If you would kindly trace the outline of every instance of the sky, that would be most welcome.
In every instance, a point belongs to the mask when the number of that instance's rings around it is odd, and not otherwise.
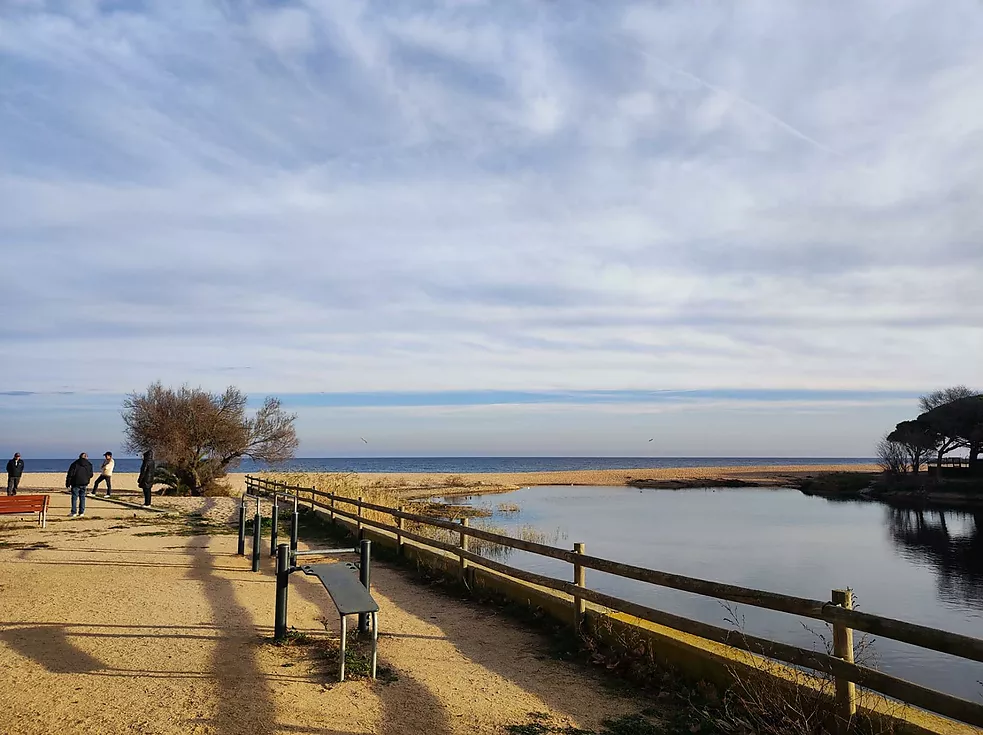
[[[272,393],[298,414],[299,456],[433,455],[871,456],[878,437],[917,411],[917,395],[949,384],[983,384],[983,4],[976,0],[860,0],[848,3],[571,0],[403,1],[0,0],[0,451],[57,457],[122,445],[121,398],[157,380],[218,390],[236,384],[257,402]]]

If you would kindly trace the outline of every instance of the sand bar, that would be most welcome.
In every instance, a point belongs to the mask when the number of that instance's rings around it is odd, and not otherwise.
[[[738,480],[745,483],[764,486],[789,486],[801,478],[831,472],[876,472],[877,465],[852,465],[783,465],[586,470],[549,472],[499,473],[366,473],[356,475],[359,485],[366,487],[386,487],[398,489],[406,495],[414,495],[423,490],[467,490],[471,492],[495,492],[523,487],[546,485],[574,485],[621,486],[641,480],[690,482],[710,488],[716,481]],[[26,473],[22,481],[22,491],[64,489],[64,473]],[[113,476],[114,490],[127,494],[138,492],[136,473],[118,473]],[[240,494],[245,488],[245,473],[232,473],[224,480],[233,494]],[[291,478],[302,479],[302,473],[286,473]],[[0,481],[5,482],[5,476],[0,475]]]

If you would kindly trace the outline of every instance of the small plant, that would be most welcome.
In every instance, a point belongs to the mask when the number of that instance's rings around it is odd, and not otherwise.
[[[350,631],[348,635],[345,656],[345,679],[365,679],[371,677],[371,645],[368,635],[363,636],[357,631]],[[338,670],[340,650],[340,641],[322,641],[317,650],[323,664],[323,674],[334,676]],[[376,680],[386,683],[391,683],[398,680],[398,674],[390,667],[381,663],[377,663]]]
[[[283,639],[278,641],[273,641],[273,645],[280,647],[295,646],[309,646],[315,643],[315,639],[308,634],[302,631],[298,631],[294,628],[289,628]]]

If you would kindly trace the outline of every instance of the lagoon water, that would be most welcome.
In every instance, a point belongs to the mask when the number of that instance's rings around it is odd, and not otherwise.
[[[835,502],[786,489],[648,490],[614,487],[531,487],[506,494],[468,498],[468,503],[493,510],[492,524],[509,528],[528,525],[553,536],[549,543],[571,549],[573,542],[584,542],[589,554],[669,572],[825,601],[833,588],[853,587],[856,609],[983,638],[983,511],[915,511],[869,502]],[[983,700],[983,665],[879,638],[872,642],[873,664],[881,670],[973,700]],[[671,612],[723,625],[731,615],[718,601],[587,570],[587,586]],[[748,633],[823,651],[831,633],[823,622],[737,605],[736,611]],[[567,563],[513,550],[507,563],[567,580],[572,570]],[[519,514],[498,511],[500,503],[518,504]]]

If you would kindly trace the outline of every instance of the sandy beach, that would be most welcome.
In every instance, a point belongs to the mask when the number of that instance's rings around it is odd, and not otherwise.
[[[588,470],[556,472],[502,473],[364,473],[353,476],[359,485],[366,488],[391,488],[408,497],[436,491],[452,493],[500,492],[518,488],[542,485],[578,485],[621,486],[640,481],[664,482],[692,486],[712,487],[717,482],[738,481],[752,485],[771,486],[787,486],[802,478],[837,471],[873,472],[879,469],[874,465],[783,465],[779,466],[755,466]],[[64,489],[64,473],[29,473],[24,474],[21,485],[22,492]],[[114,493],[137,494],[137,473],[118,473],[113,476]],[[224,481],[230,494],[240,495],[245,489],[245,473],[231,473]],[[292,482],[302,482],[303,476],[296,473],[284,473],[283,477]],[[0,475],[0,481],[5,483],[6,475]]]

